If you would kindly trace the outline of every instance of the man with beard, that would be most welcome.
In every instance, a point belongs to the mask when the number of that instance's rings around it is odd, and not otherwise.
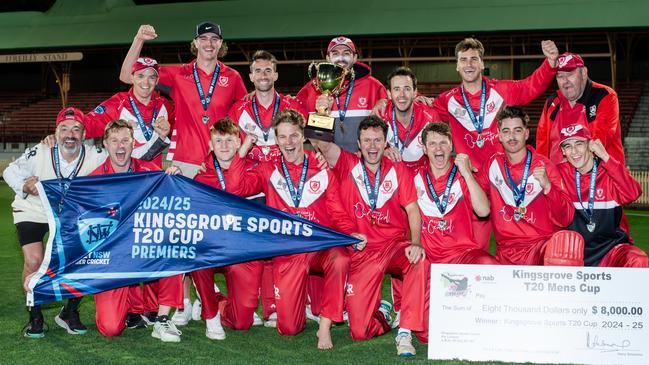
[[[135,143],[133,129],[129,123],[123,120],[116,120],[108,123],[105,129],[103,143],[110,157],[93,171],[89,175],[100,175],[118,173],[126,173],[148,171],[155,171],[160,169],[155,163],[139,160],[131,156]],[[134,313],[134,303],[140,304],[141,300],[139,296],[139,284],[107,290],[95,294],[96,314],[96,322],[99,332],[104,336],[119,336],[125,327],[127,313]],[[160,279],[155,283],[157,290],[158,313],[153,326],[152,337],[157,338],[164,342],[180,342],[180,333],[168,317],[171,307],[180,307],[182,303],[182,275],[175,275]]]
[[[132,65],[130,79],[133,86],[128,92],[120,92],[103,102],[85,116],[86,138],[94,138],[103,137],[105,127],[110,121],[120,119],[131,122],[134,127],[135,147],[133,151],[133,157],[147,161],[154,161],[158,167],[162,169],[162,152],[170,143],[168,136],[170,128],[170,123],[173,119],[173,109],[167,100],[154,90],[158,83],[158,64],[156,60],[146,57],[140,57]]]
[[[549,158],[553,163],[558,164],[563,160],[564,156],[559,145],[561,138],[560,131],[566,127],[577,122],[589,129],[594,139],[600,140],[607,152],[623,165],[625,164],[624,153],[622,142],[618,100],[617,93],[609,87],[592,81],[588,76],[588,70],[579,54],[565,53],[558,58],[558,70],[556,79],[559,89],[549,96],[545,103],[536,134],[536,146],[539,153]]]
[[[357,61],[358,57],[356,48],[352,40],[346,37],[341,36],[332,39],[327,48],[326,61],[340,66],[348,71],[342,90],[329,96],[322,94],[310,80],[299,92],[296,96],[311,114],[319,110],[331,111],[331,116],[335,118],[335,127],[334,142],[346,150],[353,152],[359,151],[356,139],[358,126],[361,120],[370,114],[374,105],[378,100],[388,98],[384,87],[378,80],[371,76],[371,68],[365,64]]]
[[[562,230],[573,221],[574,207],[570,201],[566,187],[555,166],[545,157],[535,152],[531,146],[526,146],[526,141],[530,135],[527,126],[530,117],[519,107],[506,107],[497,115],[498,131],[498,138],[505,152],[497,152],[483,164],[479,176],[482,188],[490,198],[491,219],[496,239],[496,258],[501,264],[520,265],[550,265],[583,266],[584,243],[580,235],[571,231]]]
[[[557,59],[559,55],[556,45],[551,41],[543,41],[541,44],[546,60],[531,76],[519,81],[489,79],[483,75],[484,65],[484,47],[478,39],[467,38],[456,44],[455,53],[457,60],[457,70],[462,80],[460,86],[442,93],[434,102],[434,107],[441,119],[449,122],[453,133],[453,144],[457,152],[467,154],[473,166],[478,167],[496,152],[503,152],[502,146],[498,141],[498,127],[495,121],[496,114],[506,105],[526,105],[544,92],[550,84],[556,73]],[[473,224],[477,242],[484,250],[488,249],[491,231],[488,219],[479,220],[474,216]]]
[[[398,67],[387,76],[390,93],[390,99],[380,116],[387,122],[389,127],[387,137],[389,147],[385,152],[385,156],[396,162],[405,162],[408,167],[415,167],[419,165],[424,154],[422,148],[422,130],[428,123],[441,121],[437,112],[427,105],[415,100],[417,93],[417,79],[414,73],[407,67]]]
[[[571,224],[568,228],[580,233],[584,237],[585,243],[584,261],[586,266],[615,267],[649,267],[649,259],[643,251],[631,243],[630,232],[621,225],[622,207],[635,201],[642,193],[640,184],[631,176],[629,170],[608,151],[600,140],[593,140],[589,128],[581,124],[577,123],[565,127],[560,130],[560,147],[567,161],[559,164],[558,168],[567,185],[571,200],[576,208],[576,213]]]
[[[275,89],[274,84],[278,80],[277,61],[274,55],[264,50],[259,50],[253,53],[249,77],[255,88],[251,96],[239,101],[230,109],[229,115],[242,132],[241,138],[244,139],[247,134],[256,135],[256,142],[247,156],[254,161],[269,161],[277,159],[281,154],[276,144],[274,132],[271,127],[273,118],[281,111],[285,109],[293,109],[299,111],[306,117],[306,111],[299,101],[286,95],[279,94]]]
[[[384,155],[388,125],[377,116],[369,116],[360,123],[357,136],[357,142],[362,158],[342,149],[335,144],[316,140],[311,141],[322,153],[339,178],[341,185],[341,198],[349,215],[356,218],[359,231],[367,236],[367,246],[362,250],[357,250],[352,253],[346,296],[351,336],[355,340],[365,340],[390,332],[388,313],[391,308],[381,304],[381,285],[385,274],[403,278],[403,292],[400,327],[396,339],[397,352],[399,356],[415,356],[416,350],[412,344],[412,333],[414,330],[421,341],[427,341],[427,329],[424,325],[428,305],[425,301],[427,290],[428,267],[425,263],[425,253],[420,241],[421,221],[411,172],[402,164],[395,164]]]
[[[192,178],[198,173],[201,164],[209,152],[209,128],[218,120],[226,116],[232,105],[247,93],[241,77],[237,71],[227,66],[218,60],[227,49],[223,43],[221,28],[217,23],[204,22],[197,25],[194,38],[191,44],[192,51],[197,57],[192,62],[178,66],[164,66],[159,68],[159,85],[172,89],[170,93],[176,110],[176,119],[172,133],[170,149],[167,158],[172,164],[181,168],[183,175]],[[123,62],[120,75],[120,81],[131,84],[131,67],[138,58],[145,41],[157,39],[156,30],[150,25],[141,25]]]
[[[344,233],[351,234],[363,240],[364,236],[357,233],[356,224],[347,216],[340,199],[341,193],[337,178],[331,170],[318,167],[319,162],[312,151],[304,151],[304,116],[295,110],[287,109],[279,113],[272,122],[281,156],[278,160],[259,164],[253,169],[245,170],[243,160],[236,156],[230,167],[233,193],[245,196],[264,192],[269,206],[301,217],[322,225],[336,229]],[[330,330],[333,322],[342,322],[345,287],[349,264],[349,253],[347,247],[335,247],[322,251],[273,257],[273,275],[277,316],[277,330],[282,335],[296,335],[304,329],[306,322],[305,307],[308,273],[324,276],[323,302],[317,336],[319,349],[329,349],[333,347]],[[247,152],[255,141],[255,135],[248,135],[240,153]],[[361,248],[364,242],[355,246]]]
[[[43,260],[43,238],[49,229],[47,216],[35,184],[41,180],[72,178],[87,175],[107,157],[101,149],[86,147],[82,142],[85,137],[84,114],[77,108],[65,108],[59,112],[56,120],[55,143],[52,149],[41,143],[27,150],[23,155],[8,166],[3,173],[4,180],[17,194],[12,204],[14,221],[24,258],[22,282],[38,270]],[[72,298],[55,318],[55,322],[72,334],[86,334],[87,328],[80,322],[78,307],[82,298]],[[44,321],[40,306],[30,306],[29,311],[29,322],[24,331],[24,336],[30,338],[44,338],[43,325]]]

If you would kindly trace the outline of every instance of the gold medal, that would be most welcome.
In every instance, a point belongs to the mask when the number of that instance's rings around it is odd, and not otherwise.
[[[522,214],[523,216],[526,212],[526,206],[525,206],[522,205],[518,207],[518,212]]]

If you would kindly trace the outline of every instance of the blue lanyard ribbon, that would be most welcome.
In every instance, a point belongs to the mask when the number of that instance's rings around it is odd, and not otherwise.
[[[51,151],[54,164],[54,168],[57,179],[61,180],[62,195],[58,207],[58,212],[61,213],[64,203],[63,203],[68,190],[71,183],[71,179],[76,177],[80,170],[85,157],[85,148],[82,144],[79,158],[75,167],[65,179],[67,179],[67,181],[62,180],[64,178],[61,171],[60,164],[61,166],[58,149],[58,144],[55,144]]]
[[[485,80],[482,80],[479,115],[477,119],[473,110],[470,105],[469,101],[467,97],[464,88],[463,84],[460,89],[464,104],[464,106],[478,134],[482,133],[484,124],[485,113],[486,101],[486,84]]]
[[[575,178],[577,194],[579,199],[580,204],[586,217],[590,221],[592,221],[592,217],[594,213],[594,202],[596,186],[596,180],[598,169],[598,159],[593,159],[593,167],[591,172],[588,197],[587,208],[583,205],[581,190],[581,173],[575,168]]]
[[[295,208],[299,208],[300,203],[306,179],[308,167],[308,159],[305,154],[302,169],[298,186],[296,190],[283,157],[282,155],[281,160],[281,164],[283,172],[287,185],[289,192],[294,203]]]
[[[129,94],[129,100],[139,126],[143,133],[146,140],[148,141],[152,138],[153,130],[153,123],[155,122],[157,115],[157,111],[155,107],[153,108],[153,112],[151,120],[148,127],[145,122],[140,111],[132,97]]]
[[[256,94],[252,99],[252,107],[256,123],[258,127],[262,132],[265,143],[268,141],[270,128],[264,128],[261,122],[261,118],[260,118],[258,109],[256,101]],[[277,113],[279,109],[280,103],[280,95],[276,92],[275,100],[272,117],[273,119]]]
[[[394,135],[393,139],[394,141],[394,147],[399,149],[400,153],[403,153],[404,148],[411,142],[410,134],[414,123],[414,118],[415,112],[413,107],[411,116],[406,135],[403,142],[400,140],[398,132],[396,112],[396,107],[393,106],[392,111],[392,118],[391,122]]]
[[[447,206],[451,188],[453,181],[457,171],[457,166],[454,165],[448,177],[443,194],[441,197],[436,193],[428,172],[426,172],[426,176],[427,182],[431,197],[438,209],[442,215],[444,214]]]
[[[341,110],[339,95],[339,93],[334,94],[336,103],[339,113],[339,118],[341,122],[344,121],[350,100],[353,90],[355,81],[355,77],[353,73],[352,73],[347,92],[345,99],[344,107]]]
[[[64,178],[61,171],[60,166],[61,165],[58,150],[58,144],[55,144],[52,150],[52,157],[54,162],[55,168],[55,173],[58,179],[62,179]],[[79,172],[80,168],[85,156],[85,149],[83,145],[81,147],[80,156],[75,167],[65,179],[72,179],[76,177]]]
[[[379,165],[375,175],[374,185],[373,188],[370,184],[370,181],[368,173],[363,161],[361,159],[361,163],[363,171],[363,179],[365,187],[368,196],[369,204],[372,211],[376,208],[379,193],[381,170],[381,165]]]
[[[222,190],[226,190],[226,186],[225,177],[222,169],[215,155],[213,159],[213,164],[219,181],[221,186]]]
[[[508,179],[512,189],[514,196],[516,207],[519,207],[524,200],[526,192],[526,186],[529,175],[529,171],[531,166],[532,154],[530,150],[527,150],[527,154],[526,158],[522,177],[520,183],[516,183],[511,175],[506,157],[504,161],[504,166],[506,173]]]
[[[194,80],[201,103],[204,111],[207,112],[210,103],[212,99],[213,94],[220,70],[220,66],[217,62],[208,90],[207,97],[205,96],[201,82],[198,73],[196,63],[193,63],[193,74]]]

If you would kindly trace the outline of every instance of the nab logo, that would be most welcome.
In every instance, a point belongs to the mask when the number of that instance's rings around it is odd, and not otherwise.
[[[116,230],[121,218],[121,208],[118,202],[114,202],[88,211],[79,216],[78,221],[78,230],[80,240],[86,252],[90,252],[102,243]]]

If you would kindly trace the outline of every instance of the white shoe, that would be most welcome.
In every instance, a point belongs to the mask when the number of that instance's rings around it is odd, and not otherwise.
[[[201,319],[202,306],[202,302],[198,299],[196,299],[193,304],[191,313],[192,313],[191,319],[195,321],[200,321]]]
[[[171,319],[174,324],[178,326],[182,326],[187,325],[192,317],[192,305],[190,299],[184,299],[183,303],[184,305],[183,310],[177,309]]]
[[[206,337],[213,340],[225,340],[226,334],[220,320],[221,316],[219,312],[214,318],[206,320]]]
[[[348,311],[344,310],[346,311],[343,311],[343,319],[345,322],[349,323],[349,318]]]
[[[416,355],[416,350],[412,344],[412,338],[411,334],[407,333],[399,333],[395,338],[398,356],[405,357],[410,357]]]
[[[252,325],[255,326],[259,326],[264,325],[264,322],[259,316],[256,312],[253,312],[253,321]]]
[[[398,328],[400,323],[400,311],[397,311],[396,310],[394,319],[391,325],[392,328]]]
[[[390,324],[392,321],[391,313],[392,309],[392,304],[385,300],[381,300],[380,302],[380,306],[378,310],[383,314],[388,324]]]
[[[265,321],[264,324],[265,327],[276,328],[277,326],[277,314],[278,313],[274,312],[269,316],[268,320]]]
[[[311,306],[307,304],[306,307],[306,317],[311,320],[316,321],[314,322],[320,323],[320,317],[313,314],[311,310]]]
[[[155,321],[153,328],[152,337],[157,338],[164,342],[180,342],[182,333],[180,330],[178,330],[172,321],[165,318],[163,321]]]

